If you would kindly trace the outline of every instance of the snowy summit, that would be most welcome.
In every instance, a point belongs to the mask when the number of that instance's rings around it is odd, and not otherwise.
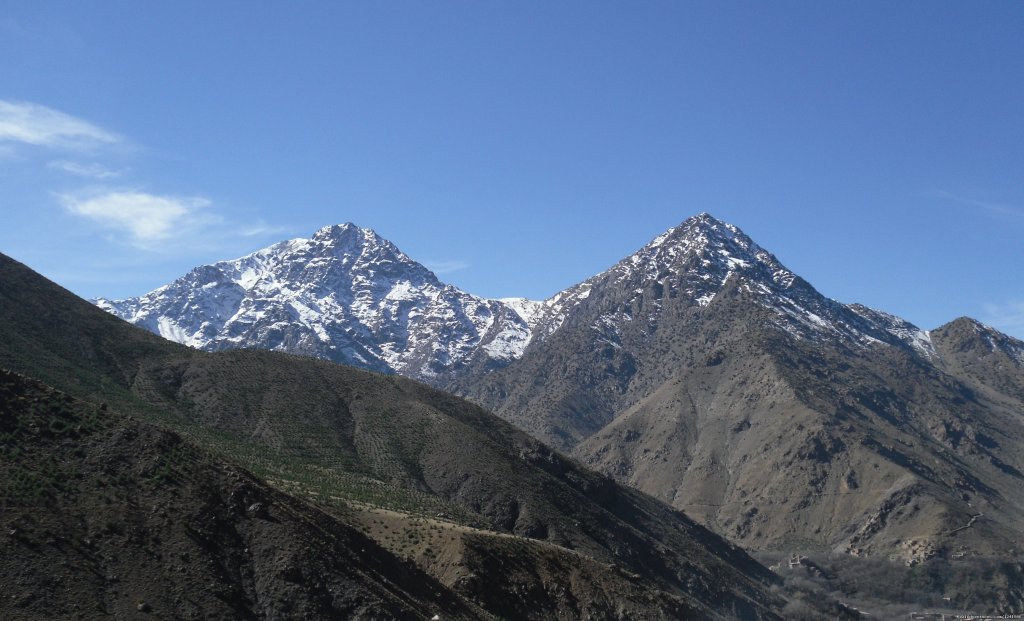
[[[98,306],[174,341],[205,350],[256,347],[314,356],[385,372],[394,372],[425,379],[463,365],[478,355],[501,362],[519,356],[531,336],[528,325],[514,309],[500,302],[476,297],[439,281],[433,273],[374,232],[349,223],[321,228],[311,238],[287,240],[241,258],[199,267],[175,281],[138,298],[119,301],[96,300]]]
[[[207,350],[255,347],[318,357],[384,372],[392,372],[436,383],[464,368],[499,368],[521,357],[530,344],[548,339],[566,321],[598,303],[611,291],[617,291],[615,310],[601,313],[593,327],[614,341],[626,321],[659,321],[660,303],[648,306],[643,317],[634,317],[630,301],[652,286],[697,308],[709,306],[730,280],[777,316],[776,327],[799,339],[838,339],[861,347],[881,343],[909,346],[925,357],[934,355],[928,333],[899,318],[857,305],[845,305],[823,296],[737,228],[702,212],[665,232],[615,266],[542,302],[517,297],[495,300],[478,297],[438,280],[435,274],[376,233],[349,223],[321,228],[310,238],[284,241],[241,258],[199,267],[177,280],[140,297],[117,301],[98,299],[95,304],[120,317],[177,342]]]

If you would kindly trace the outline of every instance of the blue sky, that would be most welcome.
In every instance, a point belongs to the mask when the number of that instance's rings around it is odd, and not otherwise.
[[[376,230],[450,282],[479,295],[545,297],[608,267],[667,228],[702,210],[735,224],[828,296],[896,313],[928,329],[967,314],[1024,338],[1024,7],[1022,2],[302,2],[51,2],[6,0],[0,17],[0,249],[83,296],[123,297],[148,291],[203,263],[238,256],[284,238],[308,235],[323,225],[350,221]]]

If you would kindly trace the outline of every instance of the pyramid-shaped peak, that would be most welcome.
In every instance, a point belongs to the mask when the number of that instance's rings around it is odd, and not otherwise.
[[[664,279],[666,275],[673,274],[687,283],[681,287],[685,290],[684,297],[694,300],[700,305],[706,305],[733,274],[740,274],[747,283],[759,283],[758,290],[762,292],[788,290],[797,280],[797,276],[783,266],[772,254],[762,248],[735,226],[718,219],[703,211],[659,235],[646,245],[608,270],[588,281],[591,287],[600,280],[640,282]]]
[[[708,212],[703,211],[687,219],[683,224],[700,224],[710,226],[726,225],[724,222],[716,218]]]
[[[666,247],[682,247],[686,252],[699,251],[708,247],[727,248],[734,252],[745,254],[758,252],[760,248],[737,227],[718,219],[705,211],[689,218],[655,238],[646,248],[657,250]]]
[[[688,232],[698,232],[727,238],[746,237],[738,227],[716,218],[707,212],[702,212],[690,218],[689,218],[679,225],[676,229],[682,229]]]
[[[364,229],[350,222],[341,224],[329,225],[319,228],[314,234],[312,239],[316,240],[341,239],[347,237],[367,232],[369,229]]]
[[[971,317],[965,316],[961,316],[945,324],[936,330],[945,331],[959,330],[1008,341],[1020,341],[1011,335],[1007,334],[996,328]]]
[[[328,225],[317,230],[312,237],[311,241],[328,247],[348,249],[348,251],[377,249],[400,255],[400,251],[391,242],[377,234],[373,229],[360,227],[350,222],[338,225]]]
[[[404,253],[392,242],[376,233],[373,229],[360,227],[350,222],[342,224],[326,226],[318,230],[310,241],[310,251],[315,255],[331,257],[341,260],[341,265],[346,271],[357,272],[368,270],[379,277],[411,280],[417,282],[427,282],[440,287],[440,282],[430,270]]]
[[[960,331],[969,334],[979,334],[997,331],[992,328],[969,316],[960,316],[936,329],[936,331]]]

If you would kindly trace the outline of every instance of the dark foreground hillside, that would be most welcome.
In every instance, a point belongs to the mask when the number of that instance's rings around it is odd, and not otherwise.
[[[0,544],[0,579],[4,584],[0,614],[4,619],[115,618],[188,619],[212,618],[261,619],[312,618],[380,619],[421,619],[437,613],[452,619],[480,618],[481,614],[415,566],[395,557],[353,528],[311,506],[272,489],[241,470],[218,461],[175,434],[125,418],[103,407],[83,402],[6,370],[0,373],[0,487],[4,532]]]

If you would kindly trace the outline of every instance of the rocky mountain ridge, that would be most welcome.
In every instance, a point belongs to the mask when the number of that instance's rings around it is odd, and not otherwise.
[[[926,355],[933,355],[927,332],[897,317],[858,305],[844,305],[826,298],[735,227],[702,213],[669,230],[610,269],[541,302],[522,298],[484,299],[440,281],[433,273],[374,232],[349,223],[321,228],[311,238],[287,240],[241,258],[198,267],[171,283],[139,297],[122,300],[98,299],[94,303],[111,313],[176,342],[211,351],[241,347],[256,347],[318,357],[374,370],[398,373],[444,386],[462,370],[475,366],[476,373],[501,367],[521,357],[531,343],[539,343],[556,331],[596,287],[633,287],[636,299],[647,286],[689,299],[694,306],[705,307],[733,276],[777,315],[774,324],[800,338],[840,338],[853,345],[905,343]],[[599,317],[593,327],[614,344],[622,322],[633,322],[635,317],[622,311]],[[661,298],[657,296],[639,320],[656,320]]]
[[[600,317],[593,329],[608,331],[609,341],[614,342],[613,334],[622,321],[657,320],[664,298],[682,298],[697,307],[706,307],[732,278],[776,315],[775,325],[799,338],[839,338],[850,344],[863,346],[878,343],[910,345],[926,355],[932,353],[926,332],[900,318],[859,305],[845,305],[821,295],[807,282],[781,264],[776,257],[759,246],[735,226],[719,221],[709,214],[701,213],[658,236],[647,245],[609,269],[541,303],[541,310],[535,312],[534,329],[542,338],[556,330],[573,310],[595,290],[609,287],[633,291],[620,302],[627,305],[641,298],[648,287],[655,293],[643,317],[635,318],[625,311]]]
[[[371,230],[348,224],[321,228],[310,238],[284,241],[244,257],[199,267],[173,282],[139,298],[116,301],[100,299],[95,302],[105,310],[171,340],[204,350],[256,347],[322,358],[384,372],[394,372],[426,380],[466,364],[475,355],[499,364],[519,356],[529,340],[531,330],[519,313],[503,302],[479,298],[439,281],[433,273]]]

